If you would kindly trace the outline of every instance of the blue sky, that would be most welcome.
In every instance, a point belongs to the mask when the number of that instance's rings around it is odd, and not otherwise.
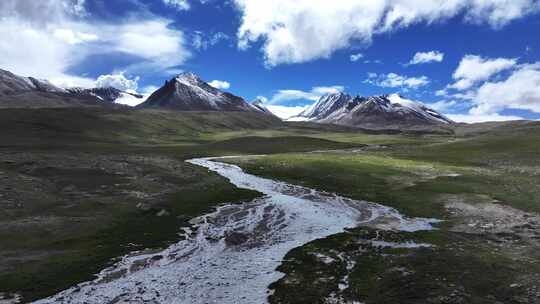
[[[522,118],[540,119],[540,3],[536,0],[455,0],[388,0],[372,1],[350,0],[334,1],[318,0],[276,1],[246,0],[215,1],[209,0],[3,0],[0,4],[0,67],[22,75],[46,78],[62,86],[98,86],[113,85],[119,88],[147,93],[160,86],[166,80],[183,71],[193,71],[216,86],[250,100],[262,95],[272,109],[292,113],[311,103],[324,93],[343,90],[352,94],[371,95],[399,92],[405,97],[426,103],[458,120],[468,121],[499,120]]]

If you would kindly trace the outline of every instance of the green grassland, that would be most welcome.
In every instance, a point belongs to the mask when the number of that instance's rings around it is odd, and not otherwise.
[[[537,297],[528,293],[526,285],[536,285],[540,268],[537,263],[518,261],[509,257],[507,253],[496,251],[479,236],[435,231],[409,233],[383,232],[370,229],[359,228],[308,243],[289,252],[279,270],[287,275],[270,286],[275,291],[270,297],[270,303],[328,303],[323,299],[336,298],[346,303],[401,303],[536,303]],[[375,238],[380,241],[405,243],[410,242],[433,244],[431,247],[411,248],[396,248],[380,247],[370,242]]]
[[[348,197],[375,202],[394,207],[407,216],[432,217],[444,220],[436,231],[415,234],[395,233],[397,239],[433,244],[430,248],[400,250],[393,252],[364,244],[361,240],[369,240],[370,229],[362,228],[313,242],[290,252],[280,270],[287,275],[272,286],[276,290],[270,301],[274,303],[324,303],[331,295],[367,303],[538,303],[538,281],[540,277],[539,226],[527,224],[527,217],[532,217],[540,211],[540,123],[520,123],[512,124],[463,127],[458,127],[454,136],[416,137],[404,136],[402,142],[382,137],[375,141],[366,140],[362,143],[378,145],[354,151],[334,151],[314,153],[288,153],[226,160],[240,166],[250,173],[341,194]],[[481,215],[454,214],[450,208],[455,202],[468,208],[502,206],[505,216],[489,218],[488,226],[508,221],[511,213],[528,212],[509,230],[471,229],[475,221],[488,217],[489,211]],[[347,274],[351,285],[343,291],[338,288],[339,282]],[[317,255],[332,256],[335,263],[326,264],[317,259]],[[348,272],[343,269],[347,263],[342,256],[346,256],[357,266]],[[526,232],[521,226],[528,226]]]
[[[183,161],[192,157],[310,151],[320,149],[339,149],[357,147],[358,144],[333,141],[325,138],[301,136],[296,132],[287,132],[287,126],[275,118],[251,113],[184,112],[117,110],[65,108],[61,109],[5,109],[0,112],[0,125],[4,131],[0,135],[0,191],[1,195],[0,224],[0,292],[16,292],[23,295],[25,301],[48,296],[78,282],[91,279],[93,275],[119,257],[134,250],[161,248],[178,240],[180,228],[189,224],[189,219],[208,212],[220,204],[241,202],[259,196],[256,192],[237,189],[221,177]],[[260,136],[272,130],[280,130],[273,136]]]
[[[377,144],[373,149],[366,148],[359,151],[333,151],[317,153],[296,153],[276,154],[262,157],[233,159],[227,161],[239,164],[248,172],[314,188],[340,193],[353,198],[378,202],[394,207],[411,216],[436,217],[443,217],[444,197],[448,194],[488,195],[492,199],[526,211],[540,212],[540,124],[532,124],[535,128],[516,129],[511,132],[499,132],[469,137],[446,137],[431,138],[402,136],[404,141],[398,144],[395,139],[383,135],[375,140],[369,136],[354,143]]]
[[[284,123],[274,118],[250,113],[186,112],[87,109],[66,108],[62,109],[5,109],[0,112],[0,177],[1,181],[0,238],[0,292],[20,292],[27,301],[52,294],[77,282],[87,280],[117,257],[134,250],[161,248],[179,239],[177,232],[192,218],[205,213],[223,203],[237,203],[256,197],[259,193],[237,189],[220,176],[184,162],[188,158],[207,156],[273,154],[265,157],[246,157],[233,160],[250,172],[395,207],[407,215],[447,218],[442,227],[450,227],[455,219],[448,217],[444,204],[457,197],[467,203],[500,201],[525,211],[538,211],[539,126],[533,123],[487,124],[468,127],[459,126],[450,132],[430,134],[424,132],[390,133],[304,123]],[[423,238],[446,248],[484,246],[485,240],[458,243],[463,237],[453,237],[447,229]],[[338,250],[350,241],[335,240],[358,238],[359,231],[320,241],[331,244]],[[361,291],[363,282],[382,270],[373,265],[373,274],[360,271],[350,276]],[[279,296],[299,290],[283,285],[276,290],[275,302],[281,303]],[[327,153],[305,153],[319,150],[335,150]],[[298,269],[284,263],[283,270]],[[315,284],[304,278],[299,284]],[[351,298],[364,293],[350,293]],[[289,253],[295,256],[302,248]],[[450,257],[453,251],[449,249],[445,254]],[[430,267],[438,266],[436,259]],[[503,253],[501,260],[509,259]],[[325,288],[333,288],[329,282]]]

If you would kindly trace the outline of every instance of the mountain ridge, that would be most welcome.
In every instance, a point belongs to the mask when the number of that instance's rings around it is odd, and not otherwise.
[[[260,112],[268,114],[262,109],[247,102],[241,97],[225,92],[213,87],[203,80],[197,75],[191,72],[185,72],[169,80],[165,81],[164,85],[153,93],[146,101],[136,107],[141,108],[159,108],[182,111],[232,111],[255,112]]]
[[[142,99],[142,95],[127,92],[111,87],[81,88],[77,87],[71,88],[61,88],[45,80],[38,79],[33,77],[23,77],[6,70],[0,69],[0,108],[15,108],[20,107],[24,108],[41,107],[77,107],[100,106],[116,106],[116,101],[127,96]]]
[[[398,94],[362,97],[363,96],[354,96],[341,92],[323,95],[316,103],[309,107],[299,114],[289,119],[291,121],[308,121],[320,123],[327,123],[351,126],[378,126],[382,127],[394,125],[447,125],[455,123],[442,114],[428,107],[420,102],[407,99]]]

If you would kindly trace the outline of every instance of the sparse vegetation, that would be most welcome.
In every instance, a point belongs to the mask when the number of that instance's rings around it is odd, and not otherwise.
[[[489,124],[455,128],[452,134],[384,134],[328,125],[287,124],[251,113],[198,113],[64,108],[60,109],[13,109],[0,111],[0,124],[5,131],[1,136],[0,167],[2,206],[0,214],[0,292],[22,293],[25,301],[50,295],[75,283],[86,280],[117,257],[134,250],[163,247],[177,240],[180,227],[188,225],[189,219],[205,213],[220,204],[248,200],[260,194],[237,189],[221,177],[184,162],[188,158],[204,156],[271,154],[263,157],[244,157],[228,160],[255,174],[391,206],[408,216],[434,217],[445,220],[438,231],[411,233],[383,232],[363,227],[309,243],[290,252],[280,269],[287,275],[273,285],[273,303],[330,303],[332,297],[371,303],[396,302],[409,303],[528,303],[538,301],[540,221],[536,215],[540,210],[540,127],[537,123]],[[379,248],[369,244],[373,240],[425,243],[433,247],[411,248]],[[319,256],[331,256],[333,263],[323,263]]]
[[[431,137],[429,141],[419,137],[408,142],[384,144],[370,149],[303,154],[293,153],[227,160],[241,166],[250,173],[341,194],[352,198],[371,201],[394,207],[409,216],[432,217],[446,220],[438,226],[441,230],[417,234],[398,233],[395,237],[401,242],[412,241],[431,244],[429,248],[392,249],[366,246],[366,240],[386,240],[382,231],[372,232],[366,228],[360,228],[347,233],[316,241],[291,251],[280,269],[287,275],[273,285],[275,292],[271,299],[272,303],[333,303],[339,299],[372,303],[535,303],[540,299],[538,280],[540,273],[538,265],[540,194],[540,142],[537,137],[540,127],[537,123],[518,123],[474,132],[475,125],[467,133],[452,137]],[[315,256],[330,256],[335,263],[325,264]],[[344,278],[349,278],[349,286],[341,290],[337,287]],[[348,262],[356,265],[353,270],[345,271]]]

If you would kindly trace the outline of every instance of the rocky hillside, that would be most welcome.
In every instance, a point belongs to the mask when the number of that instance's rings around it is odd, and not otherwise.
[[[103,88],[73,88],[65,89],[56,86],[46,80],[41,80],[31,77],[22,77],[5,70],[0,70],[0,108],[51,108],[64,107],[109,106],[113,105],[119,100],[126,97],[133,98],[142,98],[142,96],[122,91],[111,87]]]
[[[143,104],[139,105],[139,108],[154,108],[169,109],[183,111],[233,111],[254,112],[267,113],[259,107],[251,105],[242,98],[213,87],[193,73],[183,73],[170,80],[166,81],[164,85],[150,96]]]
[[[320,100],[295,117],[290,119],[294,121],[310,121],[322,123],[327,123],[351,126],[376,127],[402,126],[443,125],[451,124],[454,122],[443,115],[419,102],[407,99],[397,94],[377,96],[365,97],[358,96],[354,97],[344,93],[335,93],[323,96]]]

